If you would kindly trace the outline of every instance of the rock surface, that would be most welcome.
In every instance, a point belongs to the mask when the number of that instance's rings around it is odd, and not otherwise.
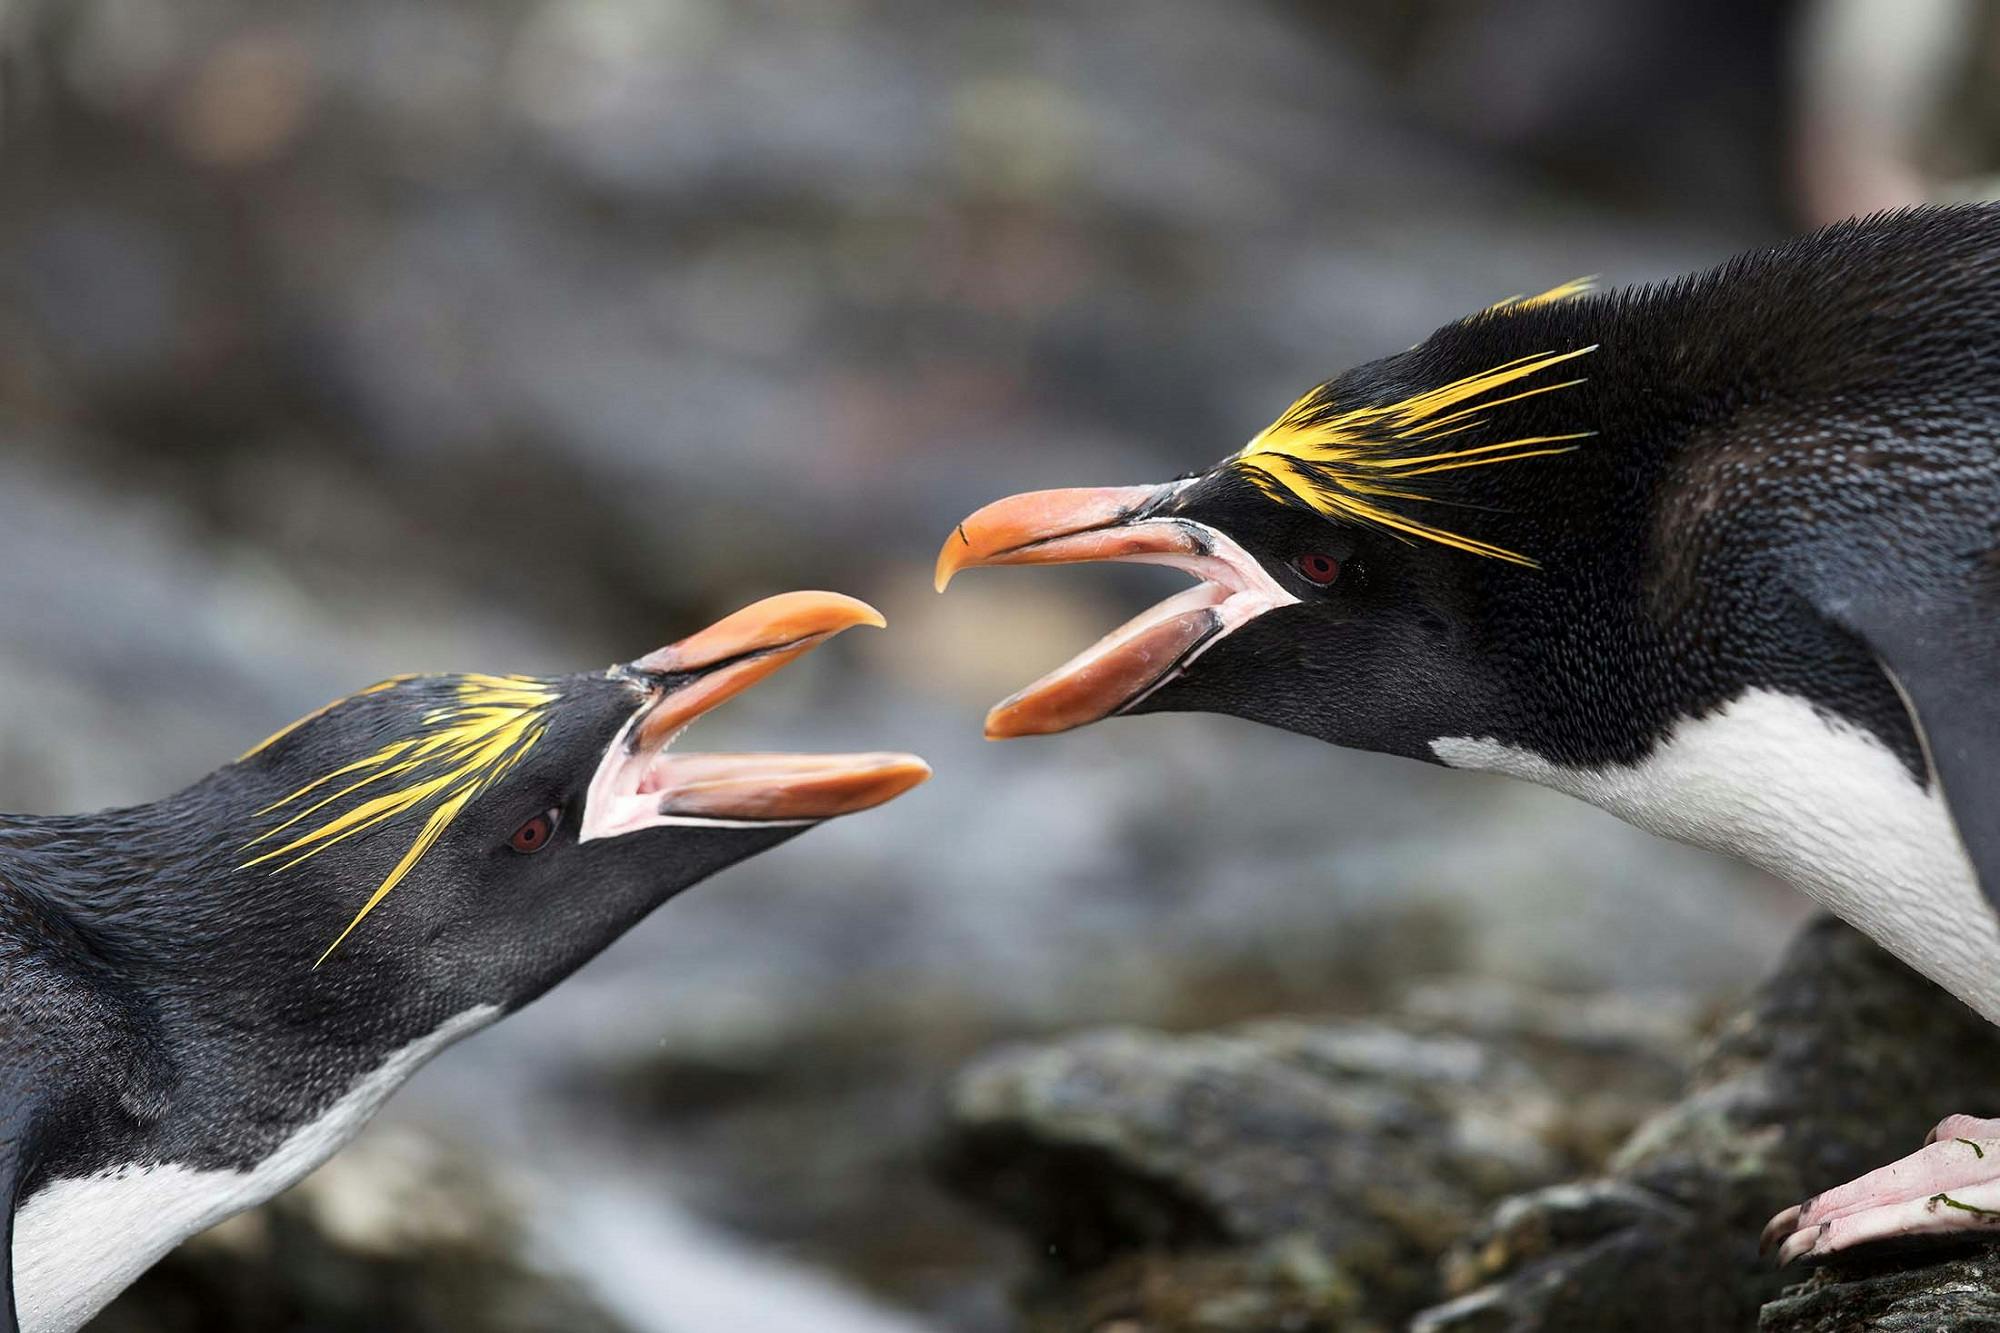
[[[2000,1255],[1983,1246],[1975,1252],[1933,1263],[1910,1265],[1894,1258],[1826,1265],[1807,1282],[1762,1308],[1757,1333],[1950,1333],[1992,1333],[2000,1328]]]
[[[1674,1085],[1683,1033],[1634,1007],[1624,1028],[1600,1012],[1595,1042],[1537,1058],[1558,1009],[1525,1002],[1496,1025],[1492,989],[1460,995],[1437,991],[1399,1022],[1268,1020],[1192,1037],[1117,1028],[995,1053],[968,1070],[955,1087],[945,1169],[961,1190],[1029,1230],[1048,1261],[1023,1298],[1027,1329],[1160,1333],[1387,1327],[1436,1295],[1434,1257],[1500,1196],[1566,1177],[1593,1162]],[[1445,1017],[1477,999],[1491,1031]]]
[[[1761,1223],[1782,1206],[1913,1149],[1942,1113],[2000,1107],[2000,1035],[1845,926],[1826,918],[1804,930],[1778,971],[1711,1034],[1679,1101],[1663,1108],[1685,1026],[1603,1009],[1604,999],[1522,1003],[1510,1014],[1489,989],[1476,1011],[1416,995],[1394,1022],[1264,1022],[1191,1037],[1118,1029],[995,1053],[967,1070],[955,1088],[945,1170],[960,1189],[1029,1232],[1044,1260],[1021,1294],[1024,1326],[1036,1333],[1258,1333],[1410,1327],[1418,1333],[1743,1333],[1855,1333],[1878,1329],[2000,1329],[2000,1251],[1976,1247],[1838,1261],[1809,1274],[1775,1272],[1755,1251]],[[1643,1120],[1619,1149],[1608,1149],[1619,1129]]]

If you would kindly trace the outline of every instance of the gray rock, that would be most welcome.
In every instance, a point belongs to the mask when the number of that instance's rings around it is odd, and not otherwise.
[[[1940,1262],[1911,1265],[1898,1257],[1826,1265],[1809,1281],[1763,1307],[1757,1327],[1760,1333],[1989,1333],[2000,1330],[2000,1256],[1988,1247]]]
[[[1123,1333],[1310,1330],[1386,1327],[1437,1295],[1433,1258],[1500,1196],[1574,1174],[1609,1121],[1629,1125],[1675,1078],[1652,1033],[1615,1042],[1603,1024],[1596,1053],[1570,1052],[1573,1064],[1531,1058],[1545,1006],[1520,1004],[1507,1013],[1513,1028],[1472,1037],[1417,1018],[1400,1023],[1276,1020],[1188,1037],[1117,1028],[991,1054],[964,1073],[952,1093],[946,1174],[963,1191],[1033,1235],[1045,1263],[1022,1297],[1028,1327],[1037,1331],[1118,1329]],[[1452,1008],[1434,992],[1432,1010]]]

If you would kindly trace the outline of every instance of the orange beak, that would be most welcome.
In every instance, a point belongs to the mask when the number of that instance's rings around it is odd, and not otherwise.
[[[1147,543],[1169,538],[1164,530],[1151,533],[1120,526],[1162,496],[1162,488],[1144,486],[1048,490],[1018,494],[987,505],[960,522],[942,547],[935,566],[934,585],[942,594],[956,573],[965,568],[991,565],[1050,564],[1126,558],[1159,549]]]
[[[868,603],[837,593],[813,591],[779,594],[748,606],[687,638],[659,649],[631,663],[631,671],[648,675],[679,675],[699,673],[694,680],[668,693],[643,718],[635,739],[642,748],[650,748],[681,730],[693,720],[804,655],[843,630],[859,625],[886,627],[886,619]]]
[[[847,628],[858,625],[885,626],[881,613],[859,600],[830,592],[794,592],[767,598],[623,668],[656,691],[613,744],[590,787],[581,838],[603,837],[668,823],[795,823],[821,820],[881,805],[927,780],[932,769],[915,755],[886,752],[826,755],[673,753],[669,746],[692,722]]]
[[[980,565],[1038,565],[1101,561],[1155,563],[1181,568],[1202,580],[1197,586],[1150,609],[1064,665],[994,707],[987,715],[984,732],[990,740],[1066,731],[1127,709],[1179,673],[1217,639],[1271,607],[1297,601],[1230,538],[1213,528],[1163,511],[1178,486],[1059,489],[1024,493],[985,506],[960,523],[941,548],[934,579],[941,593],[959,570]]]

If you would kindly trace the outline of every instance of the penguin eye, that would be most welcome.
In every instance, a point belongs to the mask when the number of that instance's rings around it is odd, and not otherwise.
[[[1318,586],[1329,586],[1339,577],[1340,563],[1331,557],[1320,553],[1311,553],[1298,557],[1294,562],[1294,566],[1300,574],[1310,582]]]
[[[558,819],[558,811],[552,808],[528,820],[511,835],[508,845],[518,853],[531,854],[542,849],[552,837]]]

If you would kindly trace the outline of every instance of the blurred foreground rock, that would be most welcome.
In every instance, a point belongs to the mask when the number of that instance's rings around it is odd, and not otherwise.
[[[474,1164],[412,1130],[367,1135],[293,1190],[194,1239],[164,1259],[88,1326],[88,1333],[548,1333],[623,1333],[624,1327],[563,1277],[539,1271],[526,1256],[524,1220],[504,1190]]]
[[[1193,1037],[1120,1029],[996,1053],[969,1070],[955,1088],[946,1169],[959,1188],[1028,1230],[1048,1259],[1024,1296],[1026,1327],[1037,1332],[1159,1333],[1387,1328],[1436,1295],[1435,1256],[1499,1197],[1567,1177],[1597,1161],[1679,1081],[1686,1029],[1675,1017],[1624,1003],[1584,1010],[1530,994],[1485,987],[1421,991],[1397,1022],[1269,1020]]]
[[[1745,1333],[1859,1333],[1863,1330],[2000,1330],[2000,1252],[1979,1245],[1828,1264],[1815,1273],[1776,1273],[1755,1252],[1761,1224],[1779,1208],[1914,1149],[1941,1114],[2000,1108],[2000,1034],[1844,926],[1827,918],[1804,930],[1781,967],[1707,1042],[1680,1101],[1655,1112],[1613,1153],[1613,1138],[1666,1098],[1685,1028],[1672,1015],[1584,1000],[1421,992],[1394,1022],[1265,1022],[1194,1037],[1117,1029],[994,1054],[965,1072],[955,1090],[945,1169],[959,1188],[1031,1234],[1045,1261],[1020,1298],[1031,1333],[1330,1333],[1407,1326],[1421,1333]]]

